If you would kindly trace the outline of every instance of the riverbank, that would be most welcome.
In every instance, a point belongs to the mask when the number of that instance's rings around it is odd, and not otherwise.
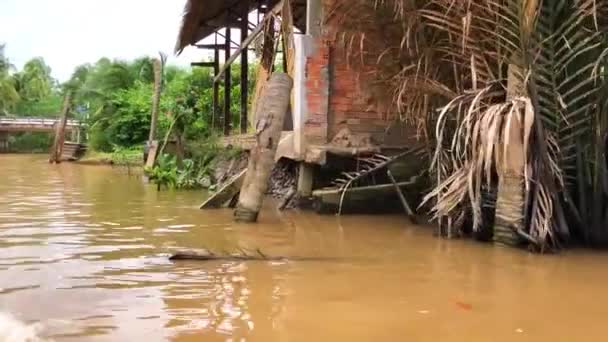
[[[140,149],[128,149],[124,150],[119,150],[109,153],[110,152],[89,151],[80,159],[74,162],[83,165],[109,165],[139,167],[143,167],[144,162],[143,157],[143,151]]]

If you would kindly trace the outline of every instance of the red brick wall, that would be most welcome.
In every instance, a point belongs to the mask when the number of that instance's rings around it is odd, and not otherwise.
[[[378,90],[368,75],[373,72],[379,53],[372,51],[366,55],[362,64],[359,55],[356,61],[349,61],[339,34],[340,29],[338,20],[325,20],[322,36],[318,39],[316,52],[307,60],[306,66],[308,115],[305,127],[307,136],[315,136],[314,140],[326,142],[331,140],[342,128],[347,127],[354,133],[371,133],[374,140],[377,144],[403,145],[414,133],[416,129],[409,129],[394,119],[392,115],[382,108],[387,108],[386,101],[391,99],[389,91]],[[364,32],[368,40],[374,40],[379,31],[377,28],[369,27]],[[326,14],[334,0],[323,0]],[[380,99],[373,94],[382,94],[384,98]],[[383,41],[378,37],[375,41]],[[381,47],[376,51],[382,51]],[[357,66],[353,67],[356,62]]]
[[[305,72],[306,82],[307,103],[308,109],[307,118],[305,122],[305,129],[307,137],[309,143],[320,144],[327,142],[328,117],[329,85],[330,51],[330,42],[319,39],[315,44],[316,46],[315,53],[307,59]]]

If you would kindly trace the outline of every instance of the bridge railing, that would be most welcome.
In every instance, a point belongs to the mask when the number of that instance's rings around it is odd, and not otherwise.
[[[26,126],[32,126],[47,127],[56,125],[59,121],[59,119],[38,118],[28,117],[0,117],[0,125]],[[77,120],[67,120],[67,126],[74,127],[81,127],[81,122]]]

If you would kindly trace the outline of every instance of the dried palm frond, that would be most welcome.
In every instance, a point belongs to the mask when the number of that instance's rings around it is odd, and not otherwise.
[[[363,70],[373,69],[368,74],[384,93],[392,93],[392,105],[389,110],[400,115],[402,120],[435,127],[435,150],[432,166],[438,185],[425,199],[434,202],[433,212],[436,218],[446,217],[455,222],[467,212],[473,212],[474,229],[481,227],[483,188],[493,187],[497,169],[504,166],[507,146],[511,145],[508,131],[517,124],[522,143],[524,160],[521,172],[525,202],[521,209],[525,220],[524,233],[544,248],[553,248],[575,228],[584,231],[589,227],[599,227],[608,220],[608,175],[606,163],[606,142],[608,134],[608,91],[606,71],[608,67],[608,0],[547,1],[537,0],[488,0],[466,1],[442,0],[337,0],[330,18],[340,23],[339,39],[347,49],[349,62]]]

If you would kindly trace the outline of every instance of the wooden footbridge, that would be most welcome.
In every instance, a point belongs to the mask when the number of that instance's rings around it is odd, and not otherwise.
[[[33,117],[6,116],[8,117],[0,117],[0,152],[5,152],[9,151],[9,141],[8,136],[13,133],[28,132],[45,132],[58,134],[57,132],[62,123],[62,119],[43,118]],[[73,159],[84,148],[80,143],[81,128],[83,128],[82,123],[77,120],[66,120],[65,127],[63,127],[63,132],[71,132],[73,142],[67,142],[63,145],[62,152],[59,154],[66,159]]]
[[[32,117],[0,117],[0,132],[54,132],[61,120],[57,119],[40,118]],[[76,120],[67,120],[65,131],[79,131],[81,128],[81,122]]]

